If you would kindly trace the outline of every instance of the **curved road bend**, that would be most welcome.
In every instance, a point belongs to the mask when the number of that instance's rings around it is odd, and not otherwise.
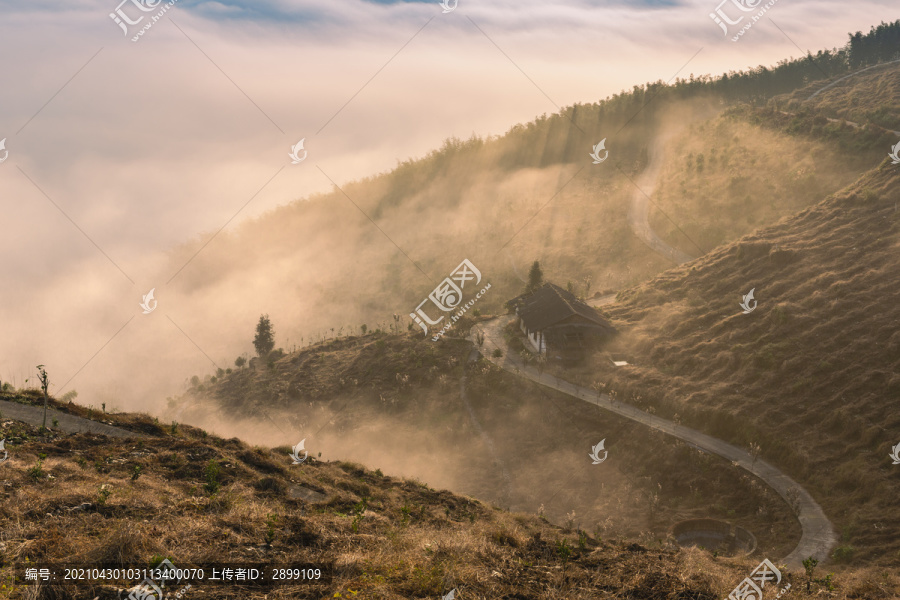
[[[654,251],[680,265],[695,258],[671,246],[661,239],[650,227],[649,218],[650,198],[654,191],[663,165],[665,145],[673,136],[675,131],[668,134],[657,137],[649,149],[649,163],[647,167],[637,180],[628,212],[628,223],[635,235]]]
[[[152,436],[130,431],[59,411],[48,407],[47,412],[47,420],[50,424],[56,418],[59,424],[52,429],[58,429],[70,433],[88,433],[98,435],[106,435],[112,437],[127,437],[148,438]],[[0,401],[0,413],[3,417],[24,422],[40,427],[43,421],[43,406],[26,405],[10,401]]]
[[[799,520],[802,530],[802,536],[797,546],[782,562],[792,569],[802,569],[802,560],[811,556],[821,561],[828,558],[837,541],[833,526],[817,503],[805,489],[775,467],[759,458],[754,464],[748,453],[744,450],[701,432],[646,413],[630,405],[613,402],[609,396],[604,394],[599,397],[596,391],[561,380],[549,374],[539,374],[536,369],[525,366],[518,356],[508,354],[503,340],[502,329],[506,322],[505,318],[498,318],[481,324],[487,350],[482,353],[485,357],[504,369],[542,385],[564,393],[677,438],[697,448],[736,463],[741,467],[763,480],[790,504],[788,494],[791,489],[796,489],[799,495]],[[496,347],[503,351],[503,358],[494,358],[490,355]]]

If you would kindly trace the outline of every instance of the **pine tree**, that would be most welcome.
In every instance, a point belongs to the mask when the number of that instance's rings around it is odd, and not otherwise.
[[[268,355],[274,348],[274,330],[268,315],[266,314],[261,316],[256,327],[256,335],[253,342],[257,354],[261,357]]]
[[[534,261],[534,262],[530,269],[528,277],[528,282],[526,288],[526,293],[531,293],[535,291],[543,285],[543,273],[540,266],[539,261]]]

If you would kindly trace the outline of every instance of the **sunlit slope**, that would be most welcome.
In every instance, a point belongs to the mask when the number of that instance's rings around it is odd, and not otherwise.
[[[827,117],[842,119],[862,124],[870,123],[885,129],[900,130],[900,61],[896,61],[857,69],[850,73],[835,77],[827,81],[816,82],[783,97],[776,98],[775,102],[781,105],[783,110],[794,112],[812,109]]]
[[[656,542],[644,544],[598,538],[592,534],[554,525],[534,515],[508,513],[479,501],[345,462],[323,462],[311,456],[301,465],[292,465],[286,448],[251,447],[238,439],[224,439],[192,427],[161,428],[145,415],[140,420],[149,437],[139,440],[86,435],[40,434],[36,428],[5,419],[1,425],[12,442],[12,458],[3,465],[5,485],[0,506],[0,596],[14,600],[37,598],[123,598],[136,589],[103,575],[74,584],[14,581],[13,573],[23,574],[24,565],[80,565],[93,569],[152,568],[165,557],[181,568],[193,566],[260,564],[289,567],[312,564],[329,568],[330,581],[319,586],[289,584],[261,589],[240,584],[215,585],[208,579],[191,581],[187,596],[211,600],[228,600],[238,596],[249,600],[300,598],[441,598],[456,588],[458,597],[527,598],[565,597],[574,600],[590,600],[601,594],[611,598],[723,598],[760,562],[756,559],[729,560],[698,550],[682,550]],[[835,598],[890,598],[899,591],[896,575],[871,570],[837,575]],[[795,598],[812,598],[822,587],[815,583],[809,596],[802,587],[802,574],[783,572]]]
[[[245,331],[262,311],[270,313],[292,345],[332,327],[375,326],[398,314],[405,316],[466,257],[476,265],[493,288],[480,303],[480,310],[495,311],[519,292],[531,261],[540,260],[548,277],[582,295],[634,285],[672,266],[672,261],[648,248],[629,228],[628,212],[635,195],[645,193],[643,179],[652,149],[670,137],[656,194],[667,218],[652,209],[650,222],[674,245],[694,256],[789,214],[852,181],[860,171],[859,164],[843,162],[827,143],[761,129],[738,120],[719,117],[719,102],[702,99],[663,107],[659,98],[630,121],[624,115],[595,122],[558,116],[515,129],[503,138],[449,143],[428,157],[399,165],[394,171],[343,186],[332,193],[296,202],[218,236],[187,266],[169,291],[199,312],[218,311],[216,322],[245,319]],[[602,164],[591,164],[591,146],[605,138],[609,156]],[[182,263],[201,246],[202,241],[173,254],[173,266]],[[206,321],[188,324],[205,338],[214,335]],[[704,167],[687,168],[686,161],[702,154],[708,158]],[[235,302],[252,290],[255,305]],[[239,332],[227,329],[223,332],[237,346]],[[700,248],[681,236],[683,230]]]
[[[835,521],[842,536],[842,556],[897,563],[900,558],[900,515],[896,503],[900,473],[887,456],[891,446],[900,442],[900,413],[896,410],[900,387],[900,262],[899,168],[887,160],[844,190],[809,209],[718,249],[692,264],[672,270],[625,293],[609,310],[622,334],[615,349],[630,356],[635,366],[614,371],[598,358],[595,372],[607,375],[622,389],[639,391],[645,402],[668,414],[677,413],[710,433],[745,445],[761,443],[763,456],[805,483]],[[753,288],[758,306],[744,315],[739,302]]]
[[[727,462],[701,453],[681,443],[586,403],[539,387],[482,360],[469,363],[470,342],[445,339],[435,345],[418,334],[373,333],[327,341],[265,362],[260,360],[224,376],[199,382],[171,403],[172,412],[165,418],[239,433],[244,440],[295,445],[301,440],[313,455],[350,460],[466,494],[514,510],[542,514],[555,523],[567,523],[604,537],[621,536],[636,539],[663,539],[674,524],[688,518],[721,517],[754,531],[761,549],[773,556],[787,556],[801,536],[788,505],[754,478],[745,477]],[[587,457],[591,447],[605,438],[612,458],[598,467]]]

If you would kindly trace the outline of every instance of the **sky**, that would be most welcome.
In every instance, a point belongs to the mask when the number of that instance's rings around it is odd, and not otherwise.
[[[88,392],[111,374],[97,371],[95,357],[115,350],[106,316],[142,317],[141,296],[172,275],[160,271],[175,246],[220,229],[234,230],[245,220],[339,184],[389,170],[399,162],[424,155],[450,137],[501,135],[514,125],[574,103],[594,102],[644,82],[739,70],[845,44],[847,34],[899,16],[890,1],[780,0],[736,43],[709,17],[718,7],[733,20],[743,14],[734,1],[683,0],[635,2],[506,0],[449,2],[446,13],[439,2],[263,0],[244,1],[161,0],[0,0],[0,140],[6,139],[0,165],[0,326],[0,381],[34,379],[34,365],[48,364],[57,395],[73,388]],[[188,347],[196,362],[154,377],[160,385],[147,393],[162,397],[205,361],[199,348]],[[116,394],[127,395],[129,373],[119,373]],[[289,152],[303,139],[302,162],[293,165]]]

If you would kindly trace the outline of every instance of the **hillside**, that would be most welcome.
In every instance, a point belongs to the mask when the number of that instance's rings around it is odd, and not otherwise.
[[[58,563],[114,567],[153,566],[166,556],[179,567],[226,563],[323,564],[333,579],[324,585],[263,588],[192,581],[186,597],[207,599],[244,598],[439,598],[455,588],[459,598],[655,598],[672,597],[710,600],[723,597],[760,561],[718,558],[699,550],[680,550],[664,542],[639,543],[599,538],[586,532],[556,526],[539,517],[507,512],[473,499],[433,489],[423,483],[389,477],[348,462],[321,462],[312,456],[300,466],[290,466],[289,448],[251,447],[237,439],[223,439],[192,427],[161,428],[145,415],[120,415],[127,421],[144,423],[148,439],[115,439],[88,435],[42,434],[33,427],[2,419],[0,426],[10,441],[10,460],[0,466],[3,488],[0,509],[0,597],[15,599],[118,598],[123,584],[96,581],[75,586],[27,586],[13,578],[12,565]],[[833,598],[887,598],[900,592],[897,576],[870,570],[839,576],[830,583],[812,583],[810,595],[804,589],[805,575],[784,572],[794,597],[808,598],[831,586]]]
[[[851,37],[846,47],[737,73],[653,83],[515,126],[502,136],[450,140],[429,155],[399,162],[396,168],[290,204],[172,249],[157,304],[135,319],[134,329],[93,349],[77,384],[96,376],[105,390],[55,398],[5,380],[0,386],[0,600],[109,600],[129,597],[125,580],[53,586],[23,581],[21,570],[50,563],[94,567],[154,567],[167,558],[179,566],[238,564],[322,567],[326,580],[313,585],[225,586],[195,579],[171,599],[314,599],[717,600],[725,597],[765,558],[780,566],[786,578],[763,598],[900,599],[900,469],[887,455],[900,440],[900,262],[900,168],[885,157],[900,137],[900,20]],[[535,358],[506,310],[507,300],[522,293],[532,261],[540,261],[545,278],[598,305],[617,332],[592,346],[576,330],[553,325],[601,323],[568,293],[541,307],[541,338],[587,352],[575,365]],[[437,342],[406,317],[464,257],[477,265],[490,292]],[[780,564],[832,543],[831,523],[840,540],[827,559],[807,572]],[[725,535],[723,547],[705,533],[675,540],[681,526],[699,521]],[[313,152],[293,173],[329,177]],[[610,159],[592,165],[589,152],[602,138]],[[66,388],[70,380],[54,365],[52,385]],[[45,400],[52,410],[46,428],[37,428]],[[137,337],[139,324],[159,342],[149,345]],[[274,325],[271,341],[252,325]],[[146,412],[122,412],[147,398]],[[752,311],[739,304],[753,290]],[[820,533],[818,546],[800,542]],[[746,555],[733,549],[750,539]]]
[[[553,523],[567,523],[605,537],[613,535],[645,540],[665,539],[673,525],[685,519],[718,516],[756,531],[761,552],[785,556],[797,542],[800,531],[787,505],[752,477],[743,476],[726,462],[700,453],[683,444],[651,432],[634,423],[528,383],[481,360],[471,361],[471,343],[449,339],[435,345],[416,334],[376,333],[327,341],[282,357],[267,365],[255,360],[252,366],[194,386],[181,397],[172,399],[168,419],[181,420],[221,430],[239,432],[243,439],[271,444],[273,439],[293,445],[304,438],[310,451],[377,466],[386,471],[464,493],[510,510],[543,514]],[[589,448],[605,437],[616,459],[598,470],[585,459]]]
[[[645,85],[591,104],[580,104],[511,128],[502,136],[451,140],[427,156],[402,161],[391,171],[337,186],[329,193],[299,200],[213,237],[209,234],[173,251],[169,274],[180,272],[165,291],[189,315],[181,327],[218,344],[206,352],[218,361],[223,349],[240,347],[257,315],[266,311],[279,324],[286,349],[311,343],[333,328],[347,331],[387,323],[393,314],[407,315],[447,272],[468,257],[494,286],[481,310],[500,312],[504,301],[517,293],[531,261],[539,259],[561,284],[570,283],[582,294],[621,289],[641,283],[671,267],[672,261],[643,244],[629,225],[629,210],[635,196],[655,188],[649,222],[666,241],[695,257],[801,210],[850,184],[885,153],[870,144],[866,132],[847,132],[851,154],[831,136],[799,135],[795,128],[777,127],[786,94],[828,84],[823,72],[799,59],[768,70]],[[650,159],[659,149],[664,154],[657,182],[643,182]],[[604,138],[611,158],[598,166],[590,163],[590,148]],[[843,75],[846,55],[837,54],[829,65]],[[859,97],[868,97],[869,88],[851,87]],[[250,286],[255,294],[242,303]]]
[[[897,210],[899,171],[887,160],[852,185],[813,207],[623,293],[608,311],[622,334],[609,351],[628,356],[633,366],[614,370],[604,352],[566,378],[584,370],[643,407],[653,406],[662,415],[680,414],[685,423],[746,447],[753,441],[762,447],[762,456],[805,484],[840,528],[841,542],[835,557],[859,564],[897,564],[900,559],[900,515],[895,502],[900,470],[890,465],[889,449],[900,441],[900,415],[892,408],[900,391],[900,311],[894,298],[900,282],[900,270],[896,258],[900,244],[900,214]],[[742,314],[738,303],[753,288],[759,305],[751,314]]]

